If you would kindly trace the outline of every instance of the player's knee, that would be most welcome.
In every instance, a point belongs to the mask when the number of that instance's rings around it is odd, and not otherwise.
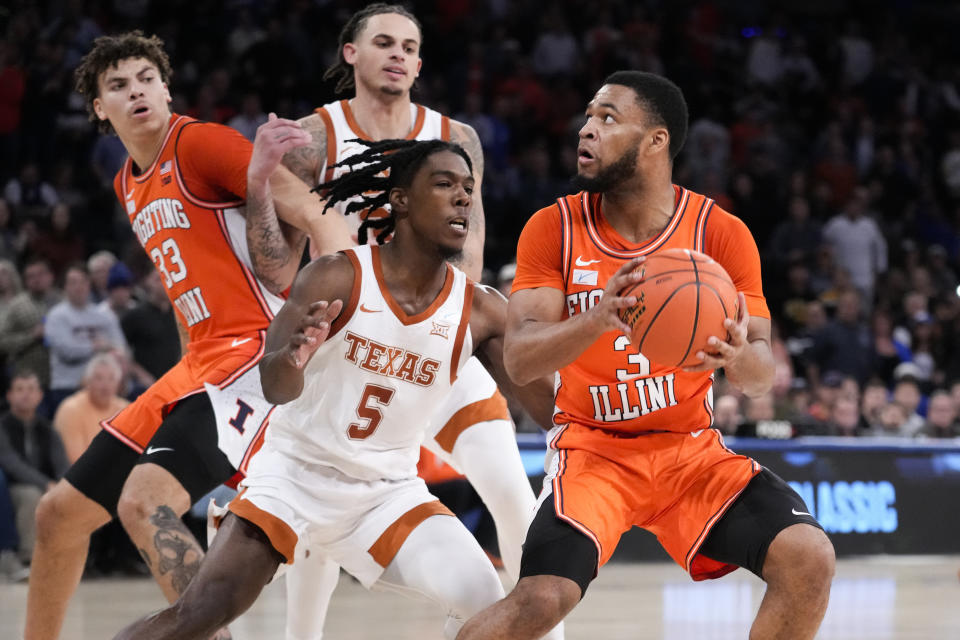
[[[135,526],[139,523],[145,522],[156,509],[158,505],[137,492],[129,490],[125,488],[122,493],[118,501],[117,510],[117,514],[125,529],[130,530],[131,526]]]
[[[38,542],[47,542],[55,538],[58,528],[66,524],[64,521],[64,511],[63,506],[56,495],[56,489],[45,494],[39,502],[35,514],[36,533]]]
[[[832,544],[824,532],[819,529],[815,529],[810,541],[803,552],[804,564],[803,571],[805,580],[822,595],[828,594],[835,572],[835,552]]]
[[[467,580],[460,579],[462,575],[455,580],[452,587],[445,590],[448,608],[458,618],[465,620],[494,603],[503,598],[505,594],[501,582],[491,566],[488,570],[470,572],[471,579]]]
[[[508,598],[514,601],[514,611],[536,624],[541,633],[545,633],[561,622],[580,600],[581,594],[579,587],[571,581],[553,576],[532,576],[522,578]]]
[[[74,504],[67,492],[58,485],[51,490],[44,494],[38,503],[35,513],[36,536],[38,544],[49,544],[66,537],[74,539],[83,534],[89,535],[102,524],[91,518],[83,518],[78,506]]]
[[[784,587],[793,590],[801,588],[814,596],[824,596],[828,594],[835,570],[835,554],[833,546],[829,539],[821,529],[807,525],[795,525],[782,531],[772,543],[764,567],[764,577],[771,585]]]

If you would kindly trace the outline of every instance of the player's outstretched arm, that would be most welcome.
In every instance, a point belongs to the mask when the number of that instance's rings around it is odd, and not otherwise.
[[[507,299],[496,289],[480,285],[475,287],[470,324],[475,343],[475,354],[497,383],[499,388],[512,398],[517,400],[542,428],[549,430],[553,426],[552,419],[554,404],[554,375],[544,375],[524,385],[517,385],[507,373],[503,361],[503,337],[506,323]]]
[[[310,135],[309,143],[291,150],[284,155],[281,168],[276,174],[298,180],[299,185],[289,185],[290,191],[302,199],[303,205],[287,213],[280,211],[281,218],[310,235],[312,256],[327,255],[355,246],[349,226],[342,216],[331,213],[323,214],[324,201],[309,191],[321,183],[323,178],[321,173],[327,158],[327,134],[323,119],[316,113],[297,120],[301,128]],[[307,188],[308,196],[303,200],[302,186]]]
[[[629,284],[639,282],[642,276],[633,269],[642,262],[642,258],[628,261],[610,278],[598,303],[587,311],[565,320],[565,300],[563,291],[550,287],[540,287],[515,291],[510,298],[504,344],[504,363],[512,379],[519,384],[526,384],[540,376],[549,375],[572,362],[603,334],[609,331],[622,331],[629,336],[630,328],[620,320],[617,311],[637,303],[634,296],[621,297],[617,294]]]
[[[297,207],[291,205],[291,190],[285,187],[277,192],[282,198],[274,203],[275,196],[272,186],[275,181],[282,185],[282,176],[273,177],[284,154],[291,149],[308,144],[310,140],[309,134],[302,130],[296,122],[278,117],[272,112],[267,122],[258,128],[250,161],[247,170],[246,216],[247,220],[246,236],[252,265],[255,275],[274,295],[284,291],[292,282],[299,264],[305,235],[279,220],[277,209],[283,210]]]
[[[271,323],[267,333],[266,352],[259,365],[264,396],[270,403],[283,404],[298,398],[303,388],[303,372],[306,365],[329,334],[332,324],[339,315],[344,301],[349,298],[354,276],[353,267],[348,258],[340,254],[321,258],[311,263],[297,274],[289,297]]]
[[[470,125],[454,120],[450,120],[450,141],[458,144],[463,147],[470,157],[473,164],[473,176],[475,181],[474,194],[472,198],[472,209],[469,221],[469,230],[461,258],[451,262],[463,271],[472,279],[479,282],[482,277],[484,244],[485,240],[485,219],[481,191],[484,168],[484,156],[480,140],[475,130]]]

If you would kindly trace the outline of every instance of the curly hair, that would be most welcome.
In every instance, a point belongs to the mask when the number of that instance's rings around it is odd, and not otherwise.
[[[154,64],[158,70],[163,83],[168,84],[172,73],[169,58],[164,49],[164,42],[155,35],[146,37],[140,29],[116,35],[98,37],[93,43],[93,47],[84,57],[74,73],[75,89],[85,99],[89,120],[98,123],[99,130],[105,134],[114,131],[108,120],[99,120],[93,108],[93,102],[99,95],[99,83],[101,75],[110,68],[117,68],[121,61],[132,58],[143,58]]]
[[[311,190],[323,194],[328,198],[323,213],[337,203],[361,196],[359,200],[348,203],[344,213],[373,211],[387,204],[392,187],[410,187],[416,174],[429,156],[442,151],[450,151],[465,159],[469,172],[474,172],[470,157],[459,144],[441,140],[422,140],[391,139],[376,141],[354,139],[347,142],[356,142],[368,148],[338,163],[334,167],[347,167],[351,170],[330,181],[319,184]],[[395,228],[395,219],[392,213],[384,218],[365,218],[358,231],[358,242],[366,245],[368,228],[378,229],[377,238],[378,244],[383,244]]]
[[[343,50],[345,44],[354,42],[366,26],[369,19],[375,15],[388,14],[397,14],[407,18],[415,24],[422,37],[422,26],[415,16],[403,6],[398,4],[388,4],[380,2],[370,5],[354,13],[343,27],[339,35],[337,59],[324,73],[323,80],[338,78],[335,90],[338,94],[354,87],[354,80],[353,67],[344,59]]]

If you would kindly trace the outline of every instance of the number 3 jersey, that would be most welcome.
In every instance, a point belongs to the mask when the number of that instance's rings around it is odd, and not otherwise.
[[[246,172],[253,146],[236,131],[225,126],[172,114],[167,136],[154,163],[137,174],[129,157],[114,181],[116,193],[128,216],[133,232],[159,272],[179,319],[188,332],[192,348],[202,348],[201,341],[249,334],[265,329],[282,303],[281,299],[269,293],[253,275],[245,233],[244,203],[246,194]]]
[[[658,235],[640,244],[629,243],[604,219],[600,194],[579,193],[558,199],[556,203],[535,213],[524,228],[517,249],[517,271],[512,290],[549,287],[563,291],[565,319],[587,311],[599,302],[608,281],[627,260],[670,248],[690,248],[708,254],[725,268],[739,291],[744,293],[750,315],[770,318],[762,291],[759,253],[751,235],[744,223],[719,207],[710,199],[675,185],[675,209],[665,228]],[[628,337],[617,331],[609,331],[587,348],[576,360],[558,371],[555,424],[573,423],[620,433],[651,431],[693,432],[712,425],[712,371],[692,373],[651,362],[631,345]],[[568,431],[553,439],[553,445],[562,447],[572,434]]]
[[[464,273],[447,264],[446,278],[440,293],[424,311],[408,316],[386,288],[378,245],[355,247],[344,252],[353,264],[355,276],[351,295],[325,341],[305,367],[303,392],[297,399],[276,408],[272,415],[264,446],[282,452],[305,463],[327,465],[360,480],[397,480],[415,477],[420,443],[437,406],[444,400],[464,363],[470,358],[473,348],[469,325],[474,286]]]

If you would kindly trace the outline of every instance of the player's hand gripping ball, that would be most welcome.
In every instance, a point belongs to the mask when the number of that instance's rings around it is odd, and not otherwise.
[[[703,364],[696,354],[700,351],[711,353],[707,340],[712,336],[725,340],[728,333],[723,323],[727,319],[737,320],[737,290],[724,268],[707,255],[688,249],[670,249],[649,255],[637,268],[643,275],[643,279],[621,291],[620,296],[637,296],[637,304],[620,310],[619,316],[631,329],[631,344],[650,360],[661,365],[685,367]]]

